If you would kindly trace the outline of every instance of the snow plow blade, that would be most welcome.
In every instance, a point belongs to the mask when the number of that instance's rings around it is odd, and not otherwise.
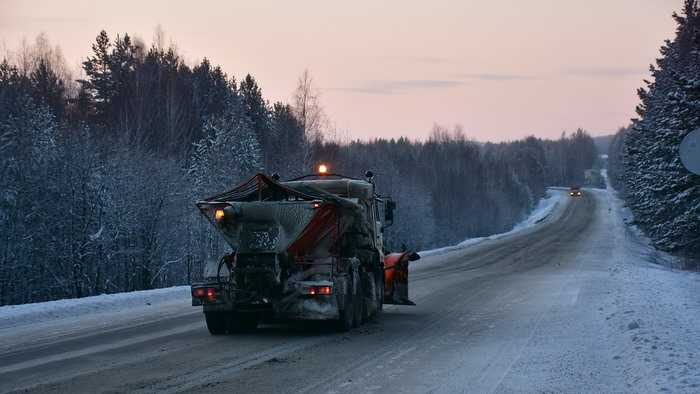
[[[385,280],[384,295],[384,304],[403,305],[416,305],[414,302],[408,299],[408,270],[409,262],[420,259],[420,254],[413,252],[407,251],[399,253],[393,253],[385,256],[384,261],[384,276]]]

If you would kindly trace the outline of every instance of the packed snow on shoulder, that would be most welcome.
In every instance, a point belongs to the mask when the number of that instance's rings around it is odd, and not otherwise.
[[[484,237],[480,237],[467,239],[455,245],[418,252],[421,257],[426,257],[438,255],[462,249],[482,242],[488,240],[498,239],[534,226],[548,218],[561,201],[565,196],[563,192],[553,189],[547,189],[545,197],[540,200],[535,208],[526,219],[518,223],[508,232],[496,234]]]
[[[700,393],[700,289],[700,273],[675,269],[680,265],[678,259],[653,247],[652,243],[633,223],[633,215],[608,182],[608,188],[605,194],[608,200],[615,233],[619,234],[622,253],[611,258],[610,275],[618,280],[611,292],[613,298],[612,305],[605,306],[606,320],[624,335],[628,340],[618,343],[619,359],[626,361],[625,373],[632,392],[671,392]]]
[[[178,286],[168,288],[121,293],[108,294],[77,299],[67,299],[29,304],[5,306],[0,307],[0,330],[41,322],[80,317],[93,314],[104,313],[138,312],[139,309],[147,310],[170,303],[180,303],[189,302],[190,286]]]

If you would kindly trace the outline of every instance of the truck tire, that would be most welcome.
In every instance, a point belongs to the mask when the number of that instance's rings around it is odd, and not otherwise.
[[[363,285],[362,276],[359,272],[355,271],[353,273],[353,280],[354,284],[353,289],[353,305],[354,309],[353,326],[355,328],[359,327],[363,323],[364,307],[364,290]]]
[[[206,324],[209,331],[211,335],[222,335],[227,333],[227,314],[220,312],[204,312]]]
[[[383,310],[384,290],[385,285],[383,275],[381,278],[376,280],[377,286],[376,284],[377,295],[376,293],[377,303],[377,314]]]
[[[352,276],[350,276],[350,280],[348,281],[344,295],[343,309],[339,310],[339,318],[337,322],[337,326],[339,331],[343,332],[347,332],[353,328],[354,320],[354,311],[355,309],[354,304]]]

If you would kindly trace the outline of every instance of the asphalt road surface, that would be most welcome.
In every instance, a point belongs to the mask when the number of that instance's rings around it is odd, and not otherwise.
[[[66,334],[53,337],[28,336],[10,346],[0,347],[0,391],[61,392],[200,392],[352,393],[363,392],[620,392],[635,391],[626,380],[624,363],[616,363],[614,349],[619,336],[607,321],[601,306],[615,284],[608,270],[609,261],[614,257],[620,235],[615,233],[605,192],[592,190],[580,198],[565,199],[546,221],[522,232],[416,262],[410,276],[410,293],[417,307],[388,306],[380,316],[349,333],[336,333],[323,327],[264,326],[252,334],[211,337],[205,328],[202,313],[184,300],[179,311],[118,324],[111,328],[75,327]]]

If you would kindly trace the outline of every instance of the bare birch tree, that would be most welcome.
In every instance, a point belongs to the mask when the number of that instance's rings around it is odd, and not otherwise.
[[[322,106],[320,104],[320,93],[313,83],[313,78],[308,69],[305,69],[299,78],[293,98],[293,107],[294,113],[301,125],[304,133],[305,142],[302,166],[302,172],[308,171],[312,165],[314,146],[320,145],[323,141],[323,133],[328,122]]]

